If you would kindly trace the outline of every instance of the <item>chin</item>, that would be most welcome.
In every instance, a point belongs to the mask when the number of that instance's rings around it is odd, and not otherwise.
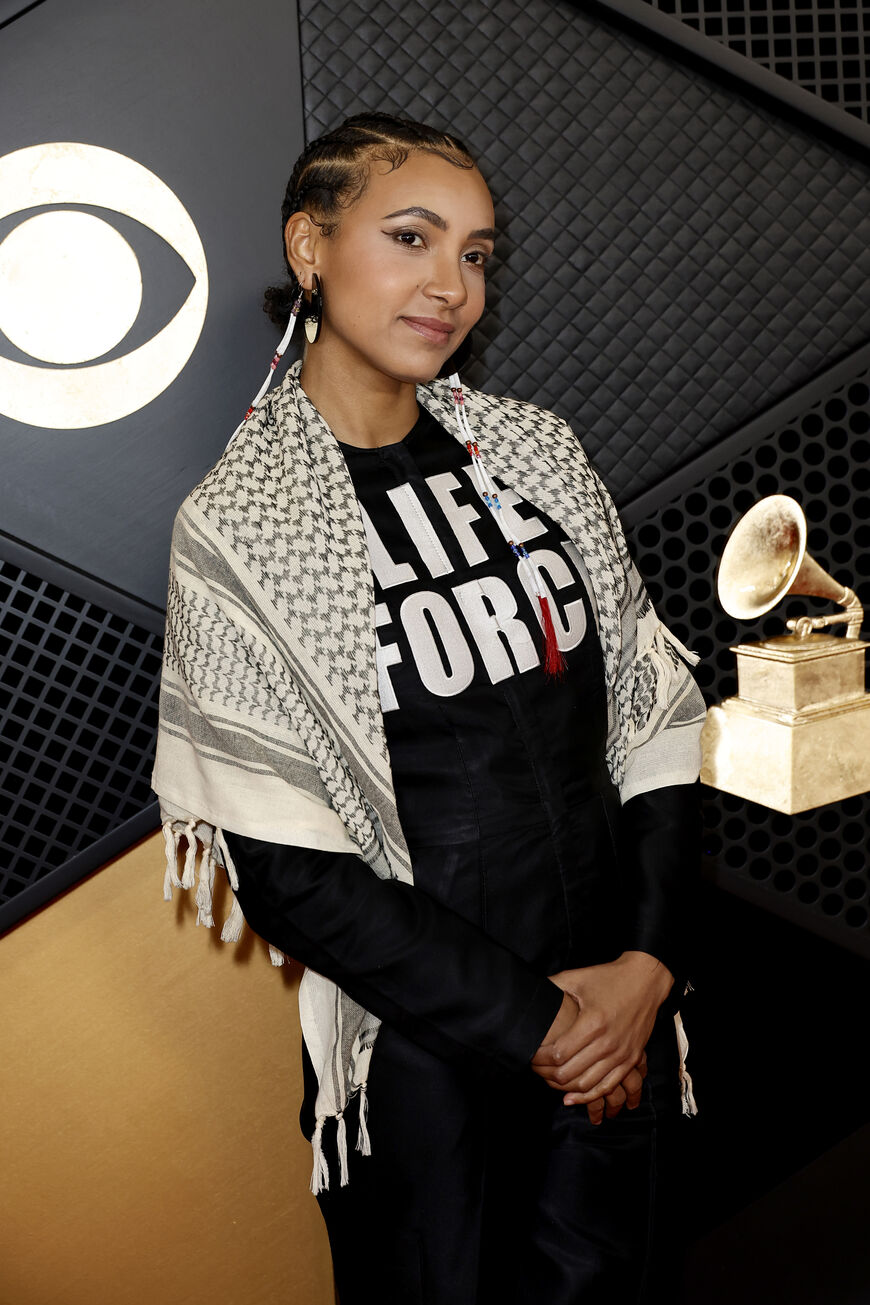
[[[398,381],[415,384],[427,384],[437,378],[442,365],[436,360],[417,363],[406,359],[401,365],[394,367],[383,367],[384,372]]]

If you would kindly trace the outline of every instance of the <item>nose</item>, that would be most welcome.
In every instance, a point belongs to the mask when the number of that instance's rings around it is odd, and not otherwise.
[[[462,307],[468,298],[468,290],[458,257],[444,249],[430,267],[428,277],[422,288],[429,297],[439,300],[447,306],[453,308]]]

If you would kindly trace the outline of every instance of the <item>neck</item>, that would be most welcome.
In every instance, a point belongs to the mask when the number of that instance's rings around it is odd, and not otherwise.
[[[415,382],[399,380],[341,355],[338,351],[321,348],[322,340],[315,347],[307,346],[299,377],[299,384],[326,422],[336,439],[356,447],[373,448],[401,441],[416,422],[419,414]]]

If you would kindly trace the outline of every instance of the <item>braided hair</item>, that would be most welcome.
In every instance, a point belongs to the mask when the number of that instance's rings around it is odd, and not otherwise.
[[[282,248],[289,278],[285,284],[267,287],[264,297],[264,311],[283,331],[288,325],[291,307],[301,287],[287,259],[284,238],[286,223],[292,214],[304,208],[328,238],[338,229],[342,213],[361,198],[368,184],[370,163],[375,160],[388,161],[394,170],[403,164],[413,149],[435,154],[461,169],[476,166],[466,146],[454,136],[413,120],[380,112],[365,112],[347,118],[336,128],[310,142],[296,161],[287,186],[281,212]]]

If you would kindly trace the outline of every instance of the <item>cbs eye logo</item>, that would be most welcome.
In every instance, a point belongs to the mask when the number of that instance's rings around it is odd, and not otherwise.
[[[0,157],[0,221],[21,211],[52,205],[83,205],[114,211],[148,227],[179,255],[194,280],[186,299],[163,328],[128,353],[102,361],[93,361],[116,350],[135,325],[144,298],[140,261],[127,239],[109,222],[89,212],[57,208],[22,219],[0,242],[0,329],[17,352],[45,365],[34,366],[0,354],[0,413],[22,423],[54,429],[83,429],[118,420],[144,407],[166,389],[185,367],[198,341],[206,315],[208,290],[206,255],[194,223],[172,189],[144,166],[113,150],[80,143],[57,142],[28,147]]]

